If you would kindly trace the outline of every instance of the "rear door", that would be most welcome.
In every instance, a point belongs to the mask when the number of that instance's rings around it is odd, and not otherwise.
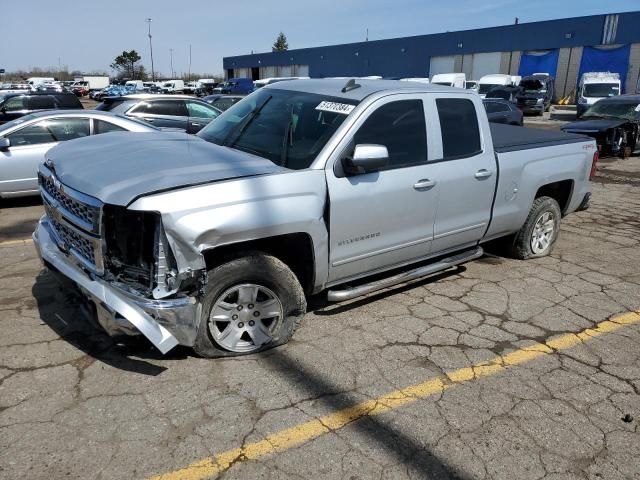
[[[150,99],[141,102],[128,112],[127,115],[133,116],[147,122],[152,124],[157,127],[178,128],[186,131],[188,127],[188,112],[184,100],[180,99]]]
[[[60,142],[90,136],[90,120],[86,118],[65,117],[42,120],[19,129],[4,136],[10,140],[11,146],[6,150],[0,152],[0,192],[20,192],[37,190],[37,171],[40,164],[44,161],[46,152]]]
[[[435,119],[436,125],[435,134],[437,143],[434,161],[429,162],[429,176],[438,182],[438,206],[435,219],[432,253],[461,249],[477,243],[482,237],[489,223],[497,177],[497,170],[492,145],[485,142],[485,137],[490,142],[489,126],[484,116],[480,116],[476,113],[482,108],[481,101],[470,95],[440,94],[429,98],[429,108],[436,112]]]
[[[328,163],[326,172],[330,203],[330,248],[329,282],[337,282],[427,256],[430,251],[437,196],[429,173],[425,110],[422,95],[389,95],[373,103],[351,128]],[[379,144],[387,147],[390,158],[388,167],[376,172],[346,176],[341,167],[343,157],[351,155],[356,144]]]

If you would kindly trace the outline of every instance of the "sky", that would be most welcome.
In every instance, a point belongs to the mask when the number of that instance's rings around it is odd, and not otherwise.
[[[279,32],[284,31],[291,49],[363,41],[368,27],[370,40],[461,30],[510,24],[518,17],[521,23],[567,17],[639,10],[640,0],[472,0],[317,0],[217,1],[195,0],[84,0],[80,2],[41,0],[18,1],[0,0],[3,21],[0,30],[0,67],[10,71],[35,67],[47,68],[61,66],[85,72],[100,70],[113,73],[108,67],[122,50],[137,49],[146,68],[150,70],[149,40],[145,19],[150,17],[155,70],[166,76],[170,74],[171,49],[173,49],[173,69],[178,74],[189,71],[189,44],[192,52],[191,72],[222,74],[222,57],[269,51]]]

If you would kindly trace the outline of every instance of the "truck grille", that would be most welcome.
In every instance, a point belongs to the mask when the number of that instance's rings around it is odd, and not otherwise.
[[[47,216],[51,225],[56,242],[61,250],[71,253],[84,267],[96,273],[100,274],[104,273],[102,252],[101,221],[102,203],[95,199],[75,191],[61,184],[55,177],[52,171],[43,165],[38,173],[41,194]]]
[[[80,226],[87,230],[94,232],[97,230],[97,225],[100,211],[98,207],[85,204],[73,198],[69,195],[61,188],[56,186],[53,177],[45,177],[40,174],[40,183],[43,190],[63,209],[73,217]]]

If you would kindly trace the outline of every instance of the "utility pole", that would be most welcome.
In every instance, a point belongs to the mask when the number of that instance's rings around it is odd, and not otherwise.
[[[148,24],[148,35],[150,47],[151,66],[152,74],[152,81],[155,81],[155,77],[154,66],[153,58],[152,41],[152,37],[150,27],[152,20],[150,17],[145,20]]]
[[[190,43],[189,45],[189,64],[188,75],[188,79],[189,83],[191,80],[191,76],[190,78],[191,73],[192,55],[192,47]]]
[[[170,53],[170,67],[172,74],[172,78],[176,77],[175,76],[175,73],[173,67],[173,48],[171,48],[169,49]]]
[[[366,34],[365,41],[368,41],[368,36],[369,30],[370,29],[366,28]]]

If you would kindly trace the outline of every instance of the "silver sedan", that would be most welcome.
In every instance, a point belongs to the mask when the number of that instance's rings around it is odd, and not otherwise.
[[[0,198],[5,198],[38,194],[37,172],[39,164],[44,161],[44,156],[49,149],[61,142],[98,134],[121,131],[144,132],[153,132],[159,129],[140,121],[107,112],[85,110],[58,110],[37,113],[25,116],[0,126]]]

